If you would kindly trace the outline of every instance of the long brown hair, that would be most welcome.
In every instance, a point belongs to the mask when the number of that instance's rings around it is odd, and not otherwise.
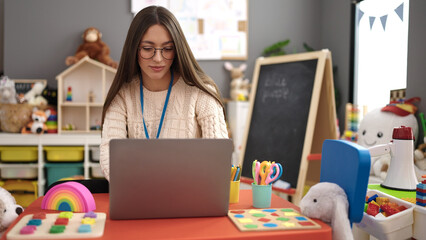
[[[186,84],[197,87],[208,94],[215,98],[222,106],[225,114],[224,106],[222,102],[219,90],[213,80],[208,76],[204,72],[198,64],[194,57],[192,52],[184,36],[184,34],[177,20],[171,12],[165,8],[160,6],[151,6],[143,9],[135,16],[129,28],[123,49],[118,69],[108,93],[103,107],[102,118],[102,126],[103,126],[105,115],[112,101],[117,94],[124,83],[129,82],[141,72],[140,68],[138,64],[137,51],[141,38],[150,27],[157,24],[163,25],[169,32],[173,40],[176,51],[176,55],[170,70],[180,73],[178,74],[183,77]],[[209,85],[214,87],[215,91],[208,87]]]

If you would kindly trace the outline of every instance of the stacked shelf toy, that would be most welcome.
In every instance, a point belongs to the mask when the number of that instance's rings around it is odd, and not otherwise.
[[[416,203],[417,205],[425,207],[426,205],[426,175],[422,175],[423,181],[417,184],[416,191]]]
[[[72,101],[72,88],[70,87],[69,86],[67,90],[66,101]]]
[[[57,113],[56,109],[52,108],[50,108],[51,113],[46,122],[47,129],[47,133],[56,133],[58,132],[57,127]]]

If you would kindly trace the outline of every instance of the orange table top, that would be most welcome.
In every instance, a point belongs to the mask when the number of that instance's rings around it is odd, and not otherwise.
[[[93,194],[96,202],[96,208],[95,212],[105,212],[107,216],[104,233],[101,239],[195,239],[201,239],[205,240],[210,239],[257,239],[266,239],[270,240],[279,239],[284,239],[288,240],[295,239],[332,239],[332,231],[331,227],[319,220],[313,219],[322,227],[318,229],[294,230],[259,231],[241,232],[237,228],[227,216],[221,217],[180,218],[168,219],[121,220],[109,220],[109,194],[104,194]],[[235,204],[230,204],[229,209],[252,209],[252,195],[251,190],[240,190],[240,202]],[[33,214],[37,212],[56,213],[59,211],[47,210],[41,210],[42,196],[25,209],[24,213],[19,216],[9,228],[9,230],[24,216],[28,214]],[[273,194],[271,204],[271,208],[293,208],[299,211],[299,207]],[[4,233],[1,240],[6,239],[7,233]]]

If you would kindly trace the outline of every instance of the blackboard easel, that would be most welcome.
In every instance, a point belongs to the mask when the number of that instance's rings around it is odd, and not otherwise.
[[[252,162],[256,160],[261,161],[265,160],[279,162],[283,165],[284,172],[281,179],[290,183],[292,188],[296,189],[292,202],[298,204],[304,193],[305,185],[311,186],[319,181],[320,171],[320,160],[314,161],[308,161],[308,155],[321,153],[322,144],[325,139],[336,139],[337,135],[335,105],[331,53],[327,50],[257,59],[254,71],[250,99],[250,104],[239,162],[243,167],[243,176],[252,178]]]

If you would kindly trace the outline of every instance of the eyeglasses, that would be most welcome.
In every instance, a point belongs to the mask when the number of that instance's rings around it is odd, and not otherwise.
[[[139,55],[144,59],[150,59],[154,57],[156,53],[156,51],[161,51],[161,55],[164,59],[171,60],[174,58],[175,51],[173,46],[169,46],[171,47],[158,48],[150,47],[140,47],[138,48],[139,52]]]

